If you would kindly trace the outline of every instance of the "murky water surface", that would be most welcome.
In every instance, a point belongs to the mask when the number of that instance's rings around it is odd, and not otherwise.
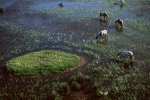
[[[150,70],[150,14],[150,0],[125,0],[125,5],[120,7],[119,0],[0,0],[0,5],[4,10],[4,14],[0,14],[0,98],[7,100],[24,98],[29,99],[43,98],[46,99],[57,96],[58,98],[68,91],[68,86],[71,91],[73,86],[78,90],[72,93],[79,93],[74,96],[67,94],[71,96],[70,100],[74,97],[80,97],[83,91],[79,88],[88,83],[89,87],[93,88],[91,92],[86,92],[85,94],[98,99],[105,97],[111,98],[111,94],[113,93],[112,97],[118,99],[118,92],[121,98],[138,98],[145,99],[144,96],[149,97],[147,94],[148,91]],[[58,73],[53,75],[41,76],[43,75],[31,76],[16,76],[7,72],[5,64],[10,59],[26,54],[36,51],[44,50],[48,50],[50,49],[59,50],[80,55],[87,60],[85,64],[72,71],[63,73]],[[124,68],[119,64],[114,66],[116,54],[125,50],[134,52],[135,61],[131,64],[136,71]],[[108,38],[105,39],[101,38],[97,42],[95,38],[101,30],[107,30],[108,34]],[[116,27],[114,22],[118,19],[122,19],[124,22],[124,28]],[[105,20],[99,16],[99,12],[108,12],[109,18]],[[84,84],[79,85],[78,80],[83,79]],[[130,94],[126,93],[126,90],[132,91],[135,87],[135,90]],[[59,2],[63,3],[64,7],[59,7]],[[88,75],[89,79],[84,77],[84,75]],[[125,83],[130,81],[127,87]],[[128,89],[128,86],[131,86],[131,89]],[[122,72],[117,68],[121,68]],[[98,89],[94,90],[96,86]],[[103,70],[99,68],[105,68]],[[116,86],[120,84],[118,88]],[[134,85],[135,85],[133,89],[132,87]],[[125,92],[122,96],[121,94]],[[85,100],[84,94],[83,96]],[[84,81],[89,80],[91,81]]]
[[[136,2],[132,1],[126,1],[126,3],[121,9],[117,1],[101,0],[81,0],[83,1],[75,0],[76,1],[62,0],[64,7],[59,7],[60,1],[51,0],[42,0],[44,1],[36,0],[31,1],[27,0],[0,0],[0,6],[4,8],[4,14],[0,14],[0,22],[1,26],[0,33],[0,46],[1,44],[0,55],[2,60],[10,56],[13,57],[18,54],[14,52],[19,52],[19,53],[32,51],[36,49],[48,49],[52,47],[56,47],[61,48],[61,46],[65,46],[69,45],[70,48],[82,48],[81,50],[90,50],[97,53],[102,52],[99,48],[104,48],[103,50],[107,49],[108,54],[103,54],[105,59],[106,60],[119,51],[125,50],[129,50],[133,51],[135,55],[137,60],[150,60],[150,55],[148,52],[150,49],[149,45],[150,45],[149,39],[150,35],[148,34],[150,26],[149,23],[150,16],[149,11],[150,9],[148,5],[150,2],[146,1],[141,2],[137,0]],[[103,30],[107,28],[109,39],[104,45],[95,43],[95,37],[99,31]],[[114,21],[119,18],[124,20],[124,26],[123,30],[115,28]],[[105,21],[100,21],[99,14],[101,12],[107,12],[110,18]],[[11,26],[12,25],[21,27],[21,31],[16,31],[20,29],[11,28],[9,27],[8,29],[4,26]],[[31,34],[27,34],[26,32],[32,30]],[[34,31],[39,32],[34,35]],[[59,45],[58,41],[63,43]],[[112,52],[112,54],[108,53]],[[91,46],[94,45],[94,47]]]

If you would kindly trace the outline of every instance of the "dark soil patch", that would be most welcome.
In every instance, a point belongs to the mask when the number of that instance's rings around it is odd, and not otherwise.
[[[92,89],[89,89],[85,90],[77,92],[73,92],[66,94],[63,98],[63,100],[96,100],[95,94]]]
[[[1,49],[0,47],[1,51],[0,49],[0,55],[4,54],[6,52],[8,48],[11,44],[11,42],[13,39],[12,35],[8,34],[7,33],[2,31],[1,29],[0,31],[0,43]]]

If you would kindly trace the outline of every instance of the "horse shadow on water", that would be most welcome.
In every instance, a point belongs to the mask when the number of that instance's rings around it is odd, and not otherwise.
[[[93,18],[95,19],[91,19],[97,22],[99,22],[99,25],[105,27],[109,26],[108,25],[108,20],[107,19],[97,18]]]
[[[100,24],[100,26],[107,27],[108,25],[108,20],[105,20],[100,18],[99,22]]]
[[[102,45],[107,45],[108,39],[109,38],[105,38],[101,37],[97,39],[96,38],[96,43]]]
[[[128,68],[133,68],[134,62],[129,61],[131,62],[118,61],[115,59],[110,58],[108,61],[108,64],[116,64],[121,67]]]
[[[124,4],[120,4],[119,7],[122,9],[124,6]]]
[[[123,33],[123,27],[115,26],[116,31],[119,33]]]

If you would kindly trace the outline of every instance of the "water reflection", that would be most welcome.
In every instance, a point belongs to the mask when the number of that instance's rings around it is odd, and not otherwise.
[[[119,33],[123,33],[123,27],[121,27],[115,26],[116,31]]]
[[[107,45],[107,43],[108,39],[106,38],[98,38],[97,40],[96,38],[96,43],[99,44],[103,45]]]
[[[126,63],[122,62],[118,62],[117,61],[118,65],[125,67],[123,68],[132,68],[133,66],[133,62]]]
[[[124,4],[122,3],[118,6],[122,9],[124,6]]]
[[[116,64],[121,67],[128,68],[133,68],[134,62],[131,61],[131,62],[118,61],[115,59],[109,59],[108,62],[108,64]]]
[[[99,22],[100,22],[100,26],[107,27],[108,25],[108,20],[100,19]]]

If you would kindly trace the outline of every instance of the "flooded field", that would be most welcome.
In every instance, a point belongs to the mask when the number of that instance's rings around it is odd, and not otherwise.
[[[89,77],[93,77],[93,72],[94,68],[105,68],[110,66],[110,61],[113,60],[118,52],[128,50],[126,51],[131,51],[134,53],[135,59],[133,67],[138,69],[148,74],[149,75],[150,70],[149,66],[150,62],[150,40],[149,42],[150,34],[150,6],[149,8],[150,0],[125,0],[125,6],[120,6],[119,0],[54,0],[0,0],[0,7],[4,8],[4,13],[0,15],[0,64],[1,68],[5,67],[5,62],[10,59],[15,57],[35,51],[51,49],[55,49],[78,54],[84,57],[88,61],[83,67],[78,69],[72,72],[60,75],[56,75],[54,80],[49,80],[47,76],[43,76],[38,79],[37,78],[33,80],[27,77],[23,77],[19,78],[15,76],[10,75],[2,70],[0,72],[0,86],[5,88],[3,88],[7,95],[3,94],[0,94],[0,97],[4,98],[4,100],[10,96],[14,97],[22,98],[17,96],[21,94],[14,95],[11,91],[12,86],[7,91],[6,87],[10,87],[8,83],[14,80],[11,85],[16,84],[22,84],[17,87],[18,88],[25,86],[25,87],[23,92],[12,89],[17,93],[28,94],[27,89],[32,89],[28,88],[37,82],[36,81],[40,82],[41,84],[45,84],[45,89],[48,83],[46,82],[57,82],[56,77],[62,82],[64,80],[68,80],[69,76],[75,75],[81,72],[87,75],[92,75]],[[107,30],[108,34],[108,40],[104,43],[97,43],[95,38],[98,33],[103,30]],[[119,29],[115,27],[115,21],[118,19],[122,19],[124,22],[124,29]],[[102,19],[100,22],[100,12],[108,12],[109,18],[104,21]],[[33,94],[31,97],[37,96],[39,94],[34,87],[33,91],[28,92]],[[62,2],[64,7],[59,7],[59,2]],[[24,80],[29,81],[27,86],[25,85]],[[44,94],[46,99],[51,94]],[[40,90],[40,85],[36,88]],[[43,79],[46,79],[46,81],[42,82]],[[32,92],[36,90],[36,93]],[[50,87],[54,85],[50,85]],[[1,89],[0,93],[2,93]],[[44,92],[45,90],[41,90]]]

